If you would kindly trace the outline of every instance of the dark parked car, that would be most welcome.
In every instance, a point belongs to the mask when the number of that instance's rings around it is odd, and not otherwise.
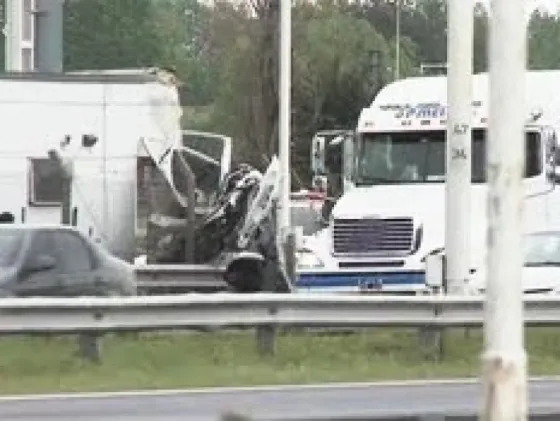
[[[132,265],[113,256],[76,229],[68,226],[0,225],[0,296],[20,296],[24,297],[35,296],[85,296],[136,295],[137,291],[135,272]]]

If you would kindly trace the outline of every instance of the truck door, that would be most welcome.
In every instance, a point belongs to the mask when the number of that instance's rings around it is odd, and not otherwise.
[[[557,194],[552,194],[555,189],[555,183],[553,178],[550,178],[550,159],[552,158],[550,154],[550,147],[555,141],[554,129],[547,127],[528,127],[525,132],[525,166],[523,175],[524,203],[524,226],[526,231],[537,231],[550,228],[549,221],[557,219]]]
[[[315,177],[325,177],[327,181],[326,191],[327,195],[327,199],[322,210],[322,217],[326,221],[333,207],[337,200],[343,193],[350,179],[352,163],[348,161],[348,155],[353,154],[351,142],[352,130],[333,130],[331,131],[321,131],[316,133],[312,141],[312,169]]]
[[[195,176],[196,181],[197,197],[198,206],[211,206],[215,200],[222,182],[229,171],[231,166],[231,138],[218,134],[188,130],[184,130],[182,133],[184,156]]]

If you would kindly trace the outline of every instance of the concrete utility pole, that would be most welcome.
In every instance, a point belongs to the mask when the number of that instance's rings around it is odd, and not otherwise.
[[[400,49],[401,27],[401,0],[395,0],[396,14],[396,34],[395,57],[395,77],[394,75],[395,80],[400,80]]]
[[[279,154],[281,181],[278,215],[278,231],[281,236],[284,243],[289,231],[291,225],[290,220],[290,193],[291,189],[290,170],[290,117],[291,93],[291,0],[279,0],[280,4],[280,39],[279,58],[280,62],[279,91]]]
[[[5,39],[5,66],[7,71],[20,72],[24,72],[33,71],[35,67],[35,14],[36,4],[35,0],[6,0],[6,21],[4,29]]]
[[[64,0],[6,0],[6,20],[4,29],[5,39],[5,66],[7,71],[18,72],[29,72],[33,71],[48,72],[62,72],[63,68],[63,10]]]
[[[524,15],[524,0],[491,0],[489,67],[490,71],[490,120],[487,167],[489,192],[488,197],[488,277],[485,326],[485,351],[483,356],[484,408],[480,418],[484,421],[520,421],[527,419],[526,358],[524,347],[522,290],[521,286],[522,256],[523,193],[522,184],[525,151],[524,146],[526,47],[526,23]]]
[[[470,202],[471,180],[471,128],[473,112],[472,107],[472,84],[474,20],[474,7],[472,1],[462,0],[448,0],[448,61],[447,84],[448,107],[447,132],[446,216],[446,234],[445,241],[447,294],[461,294],[469,276],[470,262],[470,237],[471,221]]]

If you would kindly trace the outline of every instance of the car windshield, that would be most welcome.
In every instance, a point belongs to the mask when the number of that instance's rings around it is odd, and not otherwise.
[[[533,234],[525,237],[524,242],[524,250],[525,266],[545,266],[549,265],[553,266],[560,265],[560,234]]]
[[[17,230],[9,229],[8,230],[4,229],[5,230],[0,229],[0,267],[8,267],[13,265],[17,258],[22,246],[23,240],[23,232]]]
[[[358,148],[355,177],[357,185],[364,185],[398,183],[414,183],[445,182],[446,154],[445,131],[439,131],[376,133],[370,133],[362,134],[358,142]],[[475,128],[472,132],[472,145],[471,149],[472,165],[472,183],[482,183],[486,181],[486,130]],[[534,132],[526,132],[526,166],[525,177],[533,177],[542,173],[542,165],[540,139],[539,133]]]

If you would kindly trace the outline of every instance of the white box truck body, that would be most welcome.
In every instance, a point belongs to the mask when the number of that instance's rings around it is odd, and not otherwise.
[[[10,212],[18,223],[60,223],[62,198],[61,179],[57,164],[47,156],[49,150],[56,149],[64,159],[72,164],[71,203],[71,223],[103,244],[114,254],[129,261],[135,258],[138,206],[139,161],[154,161],[161,171],[170,176],[169,148],[182,148],[184,133],[181,127],[181,107],[178,88],[170,73],[157,69],[134,69],[114,71],[89,71],[61,74],[14,73],[0,75],[0,114],[2,121],[0,128],[0,212]],[[217,156],[222,174],[228,172],[232,145],[225,137],[222,156]]]

